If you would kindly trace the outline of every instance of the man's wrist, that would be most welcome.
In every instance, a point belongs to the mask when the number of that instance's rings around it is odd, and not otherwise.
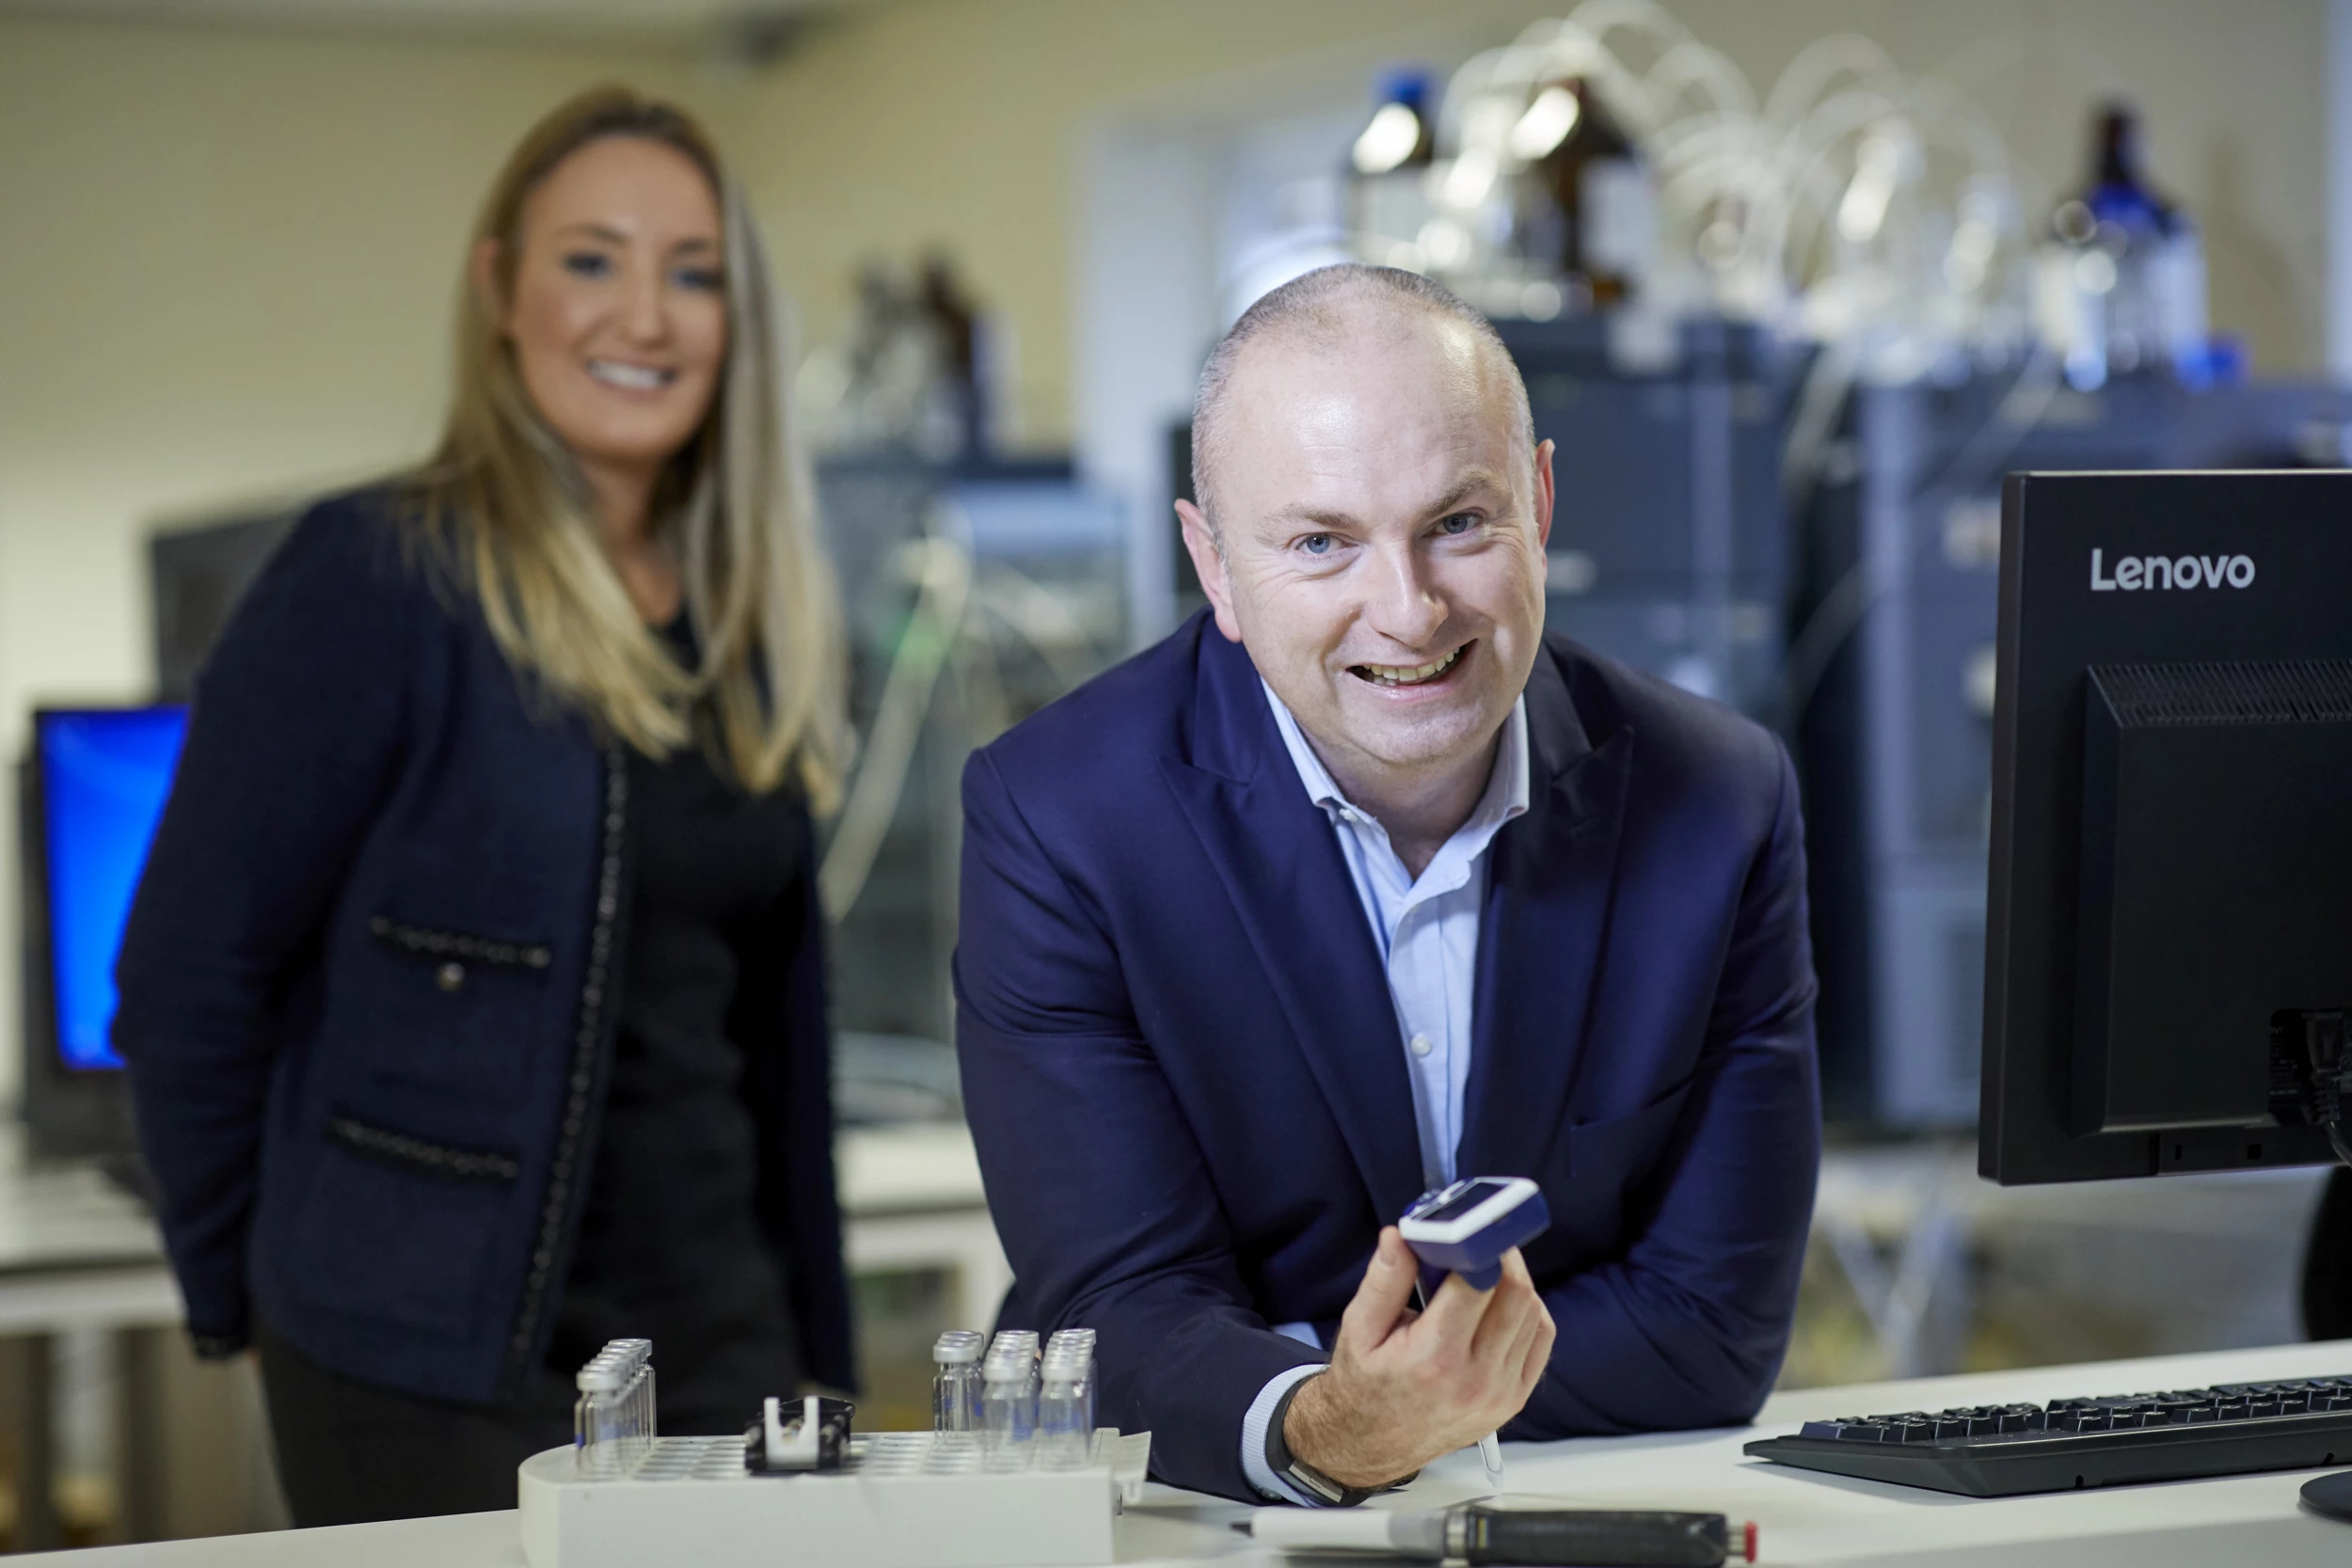
[[[1354,1507],[1384,1488],[1378,1487],[1351,1487],[1336,1481],[1292,1453],[1286,1428],[1289,1412],[1301,1391],[1319,1382],[1325,1374],[1320,1372],[1298,1381],[1283,1393],[1273,1411],[1266,1426],[1265,1455],[1269,1470],[1300,1492],[1329,1507]]]
[[[1272,1414],[1266,1429],[1266,1457],[1269,1468],[1293,1487],[1331,1506],[1353,1506],[1370,1497],[1405,1486],[1420,1475],[1418,1467],[1365,1484],[1354,1484],[1333,1477],[1292,1450],[1288,1419],[1292,1404],[1304,1393],[1311,1412],[1328,1397],[1328,1386],[1319,1386],[1327,1373],[1318,1371],[1287,1389]]]

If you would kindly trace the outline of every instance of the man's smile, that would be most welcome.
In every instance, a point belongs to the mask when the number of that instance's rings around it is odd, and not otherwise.
[[[1390,688],[1421,686],[1439,679],[1454,668],[1473,642],[1465,642],[1433,661],[1416,666],[1400,666],[1371,664],[1358,664],[1349,667],[1349,673],[1370,684]]]

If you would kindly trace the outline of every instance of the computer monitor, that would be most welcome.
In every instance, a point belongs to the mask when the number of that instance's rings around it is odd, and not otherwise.
[[[2334,1158],[2325,1121],[2337,1113],[2352,994],[2352,471],[2010,475],[2004,493],[1979,1170],[1998,1182],[2026,1183],[2321,1163]]]
[[[171,783],[185,728],[186,708],[176,705],[115,708],[48,708],[34,714],[32,748],[22,773],[21,861],[24,870],[24,1115],[36,1149],[46,1153],[122,1154],[134,1148],[128,1106],[109,1033],[116,1006],[114,965],[128,911]]]

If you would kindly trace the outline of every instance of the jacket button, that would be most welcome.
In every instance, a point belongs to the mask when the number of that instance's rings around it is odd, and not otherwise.
[[[464,965],[454,960],[442,964],[437,973],[437,982],[439,988],[446,992],[454,992],[460,990],[465,983],[466,972]]]

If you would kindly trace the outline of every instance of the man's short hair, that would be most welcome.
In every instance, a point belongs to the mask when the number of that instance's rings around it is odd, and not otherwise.
[[[1222,430],[1231,382],[1243,351],[1251,341],[1275,334],[1297,334],[1327,344],[1343,341],[1350,326],[1350,307],[1368,302],[1407,307],[1460,323],[1470,333],[1503,388],[1513,416],[1515,442],[1530,461],[1536,444],[1526,387],[1507,348],[1488,319],[1443,286],[1421,275],[1391,267],[1347,261],[1310,271],[1263,294],[1244,312],[1215,347],[1200,376],[1190,434],[1194,495],[1214,531],[1222,532],[1211,499],[1213,472],[1224,444]]]

